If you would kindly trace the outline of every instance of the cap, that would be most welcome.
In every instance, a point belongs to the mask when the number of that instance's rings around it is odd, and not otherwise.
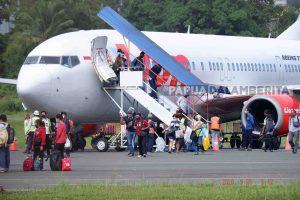
[[[37,110],[36,109],[33,113],[33,115],[38,116],[39,115],[39,111]]]

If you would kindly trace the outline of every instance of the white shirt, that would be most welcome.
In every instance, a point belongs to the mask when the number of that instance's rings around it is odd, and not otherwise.
[[[300,118],[297,116],[293,116],[295,117],[290,117],[289,120],[289,131],[292,132],[296,132],[300,130],[300,127],[294,127],[293,122],[293,121],[298,122],[298,119],[300,123]]]

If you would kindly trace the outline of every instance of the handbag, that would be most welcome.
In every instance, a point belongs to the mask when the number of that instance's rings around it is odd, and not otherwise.
[[[203,150],[206,151],[208,150],[210,145],[210,141],[208,136],[203,136],[202,144],[203,146]]]
[[[71,142],[69,138],[67,136],[66,142],[64,146],[66,148],[71,148]]]

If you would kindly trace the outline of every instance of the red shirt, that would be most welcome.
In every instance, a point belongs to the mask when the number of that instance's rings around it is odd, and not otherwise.
[[[138,119],[140,120],[135,120],[134,125],[135,128],[136,126],[136,135],[138,135],[139,137],[141,130],[142,132],[142,128],[144,128],[148,127],[148,123],[147,120],[142,120]]]
[[[33,137],[33,142],[35,138],[41,139],[41,147],[46,145],[46,131],[45,127],[41,127],[37,128],[35,133]]]
[[[64,122],[62,121],[60,121],[57,128],[56,133],[55,143],[58,144],[64,144],[66,143],[67,133],[66,126]]]

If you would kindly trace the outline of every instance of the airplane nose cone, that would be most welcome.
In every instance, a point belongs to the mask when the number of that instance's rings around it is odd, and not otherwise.
[[[48,71],[44,67],[31,65],[26,65],[21,67],[21,69],[18,76],[17,87],[17,91],[22,101],[29,110],[40,109],[44,108],[48,101],[49,101],[50,93],[50,88],[51,74],[46,72]]]

